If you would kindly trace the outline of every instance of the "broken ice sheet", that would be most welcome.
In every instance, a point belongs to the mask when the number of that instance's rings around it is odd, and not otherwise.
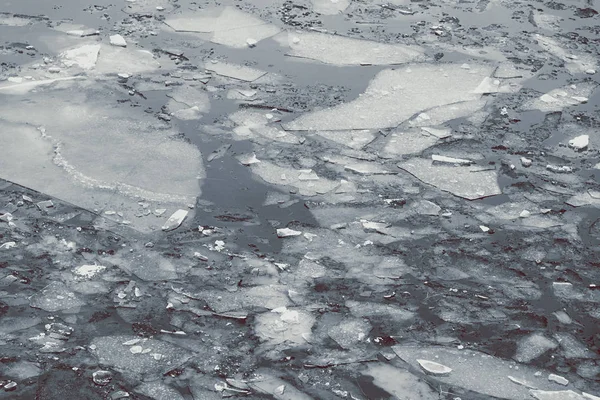
[[[553,390],[560,388],[560,386],[536,375],[537,370],[522,364],[517,365],[516,363],[471,350],[460,350],[442,347],[424,347],[395,345],[392,349],[399,357],[414,368],[420,370],[419,359],[431,360],[453,369],[447,376],[438,376],[429,378],[443,383],[475,392],[480,394],[497,398],[516,400],[526,400],[531,398],[528,387],[516,384],[508,378],[510,376],[520,381],[530,382],[540,389]]]
[[[560,111],[564,108],[577,105],[588,101],[588,99],[597,87],[597,84],[589,82],[584,82],[574,85],[566,86],[558,89],[554,89],[547,93],[535,99],[528,101],[523,105],[523,109],[527,110],[536,109],[545,112]]]
[[[211,71],[223,76],[229,77],[243,81],[247,81],[249,82],[254,81],[262,76],[266,74],[266,72],[253,68],[241,65],[234,64],[215,60],[216,61],[211,62],[206,65],[206,70]]]
[[[254,329],[257,336],[270,344],[278,344],[288,342],[292,344],[306,344],[310,337],[312,327],[315,323],[315,319],[311,314],[301,310],[293,309],[286,309],[281,312],[275,312],[279,310],[273,310],[273,312],[263,313],[256,316]]]
[[[23,185],[62,199],[87,209],[100,211],[107,210],[120,211],[136,230],[151,230],[152,226],[160,227],[155,217],[137,218],[138,202],[142,199],[170,209],[185,208],[199,195],[199,180],[204,174],[200,153],[196,146],[171,137],[176,132],[163,128],[158,128],[154,119],[143,111],[123,108],[116,103],[110,89],[96,83],[92,89],[89,83],[77,81],[61,89],[38,91],[34,100],[13,97],[11,102],[0,102],[0,135],[7,153],[0,160],[0,169],[4,177]],[[121,221],[121,217],[116,214],[108,217]],[[138,155],[132,157],[132,150]],[[31,126],[41,126],[39,130]]]
[[[416,46],[410,46],[399,44],[386,44],[367,40],[357,39],[336,35],[314,32],[296,32],[292,31],[283,33],[274,38],[282,45],[290,48],[287,54],[291,56],[310,59],[336,65],[359,65],[363,64],[384,65],[400,64],[419,60],[423,58],[423,50]]]
[[[276,124],[269,124],[275,115],[268,113],[264,113],[248,110],[239,110],[229,116],[229,119],[238,125],[232,130],[236,137],[243,139],[250,139],[260,144],[269,144],[273,141],[284,143],[297,144],[300,142],[297,136],[281,129]],[[270,114],[272,118],[270,120],[267,114]]]
[[[385,138],[381,140],[386,142],[382,151],[382,156],[386,158],[394,158],[400,156],[420,153],[424,150],[436,144],[439,139],[435,136],[430,134],[424,130],[417,128],[416,129],[402,130],[395,130]]]
[[[374,130],[350,130],[342,131],[336,130],[338,131],[317,131],[315,134],[333,142],[355,149],[360,149],[362,148],[371,142],[376,138],[377,134]]]
[[[140,339],[136,336],[105,336],[92,339],[89,348],[102,364],[109,366],[127,375],[137,377],[141,376],[150,378],[159,376],[177,367],[189,359],[193,354],[188,350],[183,349],[169,343],[156,339],[144,339],[135,344],[143,349],[139,352],[131,351],[133,346],[124,344],[134,339]]]
[[[439,394],[432,389],[427,383],[406,370],[398,368],[388,364],[380,363],[368,363],[366,369],[361,373],[373,377],[373,383],[387,392],[395,396],[399,399],[407,398],[408,399],[431,400],[435,400],[439,399]]]
[[[253,172],[265,181],[273,185],[291,186],[297,188],[301,195],[313,196],[317,194],[322,194],[327,193],[339,186],[339,183],[319,176],[311,170],[301,170],[288,167],[281,167],[266,161],[262,161],[250,166]]]
[[[431,160],[420,158],[415,158],[397,165],[420,180],[428,184],[461,197],[471,200],[497,195],[502,193],[497,181],[497,175],[496,171],[483,169],[478,166],[457,166],[437,165]]]
[[[62,282],[53,282],[37,293],[30,298],[30,307],[39,308],[49,312],[53,312],[71,309],[85,305],[86,303],[81,299]]]
[[[476,66],[468,71],[455,64],[443,65],[413,65],[396,69],[390,69],[380,72],[369,84],[365,92],[356,99],[348,103],[303,115],[291,122],[284,124],[286,130],[336,130],[359,129],[377,129],[395,127],[418,112],[431,108],[458,102],[480,99],[480,95],[472,93],[484,77],[489,76],[492,70],[486,66]]]
[[[243,48],[248,46],[248,39],[259,42],[280,32],[279,28],[260,19],[250,14],[244,12],[233,7],[207,9],[197,13],[187,13],[171,16],[164,21],[167,25],[178,32],[193,32],[210,34],[209,38],[212,42],[236,48]]]

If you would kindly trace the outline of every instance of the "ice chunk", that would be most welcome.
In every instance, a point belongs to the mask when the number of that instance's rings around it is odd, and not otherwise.
[[[438,155],[432,155],[432,160],[436,162],[446,163],[460,165],[469,165],[473,163],[471,160],[463,159],[461,159],[450,157]]]
[[[109,39],[111,45],[121,47],[127,47],[127,43],[125,39],[120,35],[118,34],[114,34],[116,35],[111,35]]]
[[[49,312],[54,312],[82,306],[87,304],[82,300],[62,282],[52,282],[39,292],[33,295],[30,299],[30,306],[34,308],[39,308]]]
[[[466,71],[455,64],[446,64],[442,66],[418,65],[380,72],[370,83],[366,91],[355,100],[338,106],[306,114],[284,125],[286,130],[336,130],[359,129],[377,129],[395,127],[418,112],[431,108],[458,102],[479,99],[480,95],[471,93],[479,84],[482,78],[491,74],[491,68],[483,66]]]
[[[343,349],[353,349],[358,344],[365,341],[366,338],[372,328],[370,324],[363,319],[350,318],[352,319],[347,319],[335,324],[328,329],[328,336],[332,339]]]
[[[296,187],[301,195],[311,195],[328,193],[340,185],[335,181],[318,177],[314,171],[301,170],[281,167],[266,161],[261,161],[263,162],[251,165],[252,171],[259,176],[265,181],[272,184],[290,186]]]
[[[164,231],[170,231],[175,229],[179,227],[188,214],[188,210],[179,209],[170,216],[169,218],[162,227],[163,232]]]
[[[512,384],[507,377],[511,376],[520,381],[534,382],[542,389],[552,389],[555,384],[537,378],[535,374],[537,371],[524,365],[520,365],[482,353],[465,349],[461,350],[443,347],[418,347],[396,345],[392,348],[400,358],[415,368],[420,368],[419,360],[433,360],[437,363],[447,366],[453,370],[448,376],[436,376],[431,378],[448,385],[458,387],[495,398],[518,400],[525,400],[530,398],[529,389],[524,386]]]
[[[436,165],[431,161],[421,158],[417,158],[398,164],[398,166],[416,177],[420,180],[426,183],[437,187],[442,190],[449,192],[457,196],[471,200],[501,194],[501,191],[497,181],[497,175],[495,171],[491,170],[483,170],[479,167],[475,166],[454,166]]]
[[[575,392],[571,390],[565,391],[553,391],[535,390],[531,390],[531,394],[535,399],[542,400],[585,400],[585,397],[580,395]]]
[[[278,344],[288,342],[295,344],[306,344],[305,337],[309,337],[315,321],[314,317],[310,314],[300,310],[290,310],[295,312],[295,317],[292,319],[281,318],[286,314],[273,313],[273,312],[259,314],[255,320],[255,330],[258,337],[272,344]]]
[[[160,65],[151,52],[146,50],[130,50],[132,49],[113,46],[102,45],[97,59],[95,71],[100,74],[117,73],[126,73],[130,75],[153,71],[159,68]]]
[[[564,386],[568,386],[569,382],[567,379],[561,376],[554,374],[549,374],[548,376],[548,380],[559,384]]]
[[[257,43],[280,32],[279,28],[260,19],[250,14],[244,12],[234,7],[224,7],[226,8],[209,9],[196,13],[187,13],[180,15],[170,17],[165,20],[166,24],[178,32],[193,32],[210,34],[210,40],[215,43],[223,44],[235,48],[245,48],[248,44],[248,38],[253,39]]]
[[[248,82],[253,81],[257,79],[266,74],[266,72],[260,70],[245,66],[228,63],[226,62],[217,61],[209,64],[206,67],[207,70],[212,71],[220,75]]]
[[[444,376],[450,374],[452,371],[452,369],[446,366],[433,361],[421,359],[416,360],[424,371],[429,374],[439,376]]]
[[[93,338],[90,345],[90,350],[98,359],[104,365],[110,366],[123,373],[136,376],[158,377],[168,371],[172,370],[186,361],[193,355],[189,350],[185,350],[169,343],[155,339],[144,339],[136,345],[145,349],[137,354],[132,353],[129,346],[122,344],[130,340],[140,338],[133,336],[106,336]],[[160,354],[163,356],[158,359],[152,354]],[[145,352],[146,349],[150,351]]]
[[[537,358],[545,353],[558,347],[557,343],[552,340],[547,338],[543,335],[538,333],[534,333],[519,341],[516,353],[513,357],[515,360],[523,363],[527,363]]]
[[[315,32],[285,32],[274,38],[281,44],[290,48],[287,54],[291,56],[310,59],[336,65],[362,65],[366,64],[381,65],[388,65],[406,63],[419,60],[423,57],[423,51],[420,47],[397,44],[387,44],[335,35]]]
[[[350,0],[311,0],[313,6],[313,10],[318,13],[326,15],[332,15],[337,14],[344,11],[350,4]]]
[[[146,382],[136,387],[135,391],[154,400],[185,400],[181,393],[159,381],[152,382]]]
[[[101,265],[83,265],[72,270],[77,275],[81,276],[85,278],[91,278],[98,274],[106,269],[106,267]]]
[[[302,234],[302,232],[300,231],[293,230],[288,228],[284,228],[282,229],[277,229],[277,236],[281,238],[294,236],[298,236]]]
[[[301,392],[293,386],[286,380],[281,379],[274,375],[276,374],[268,370],[257,370],[257,378],[247,384],[258,393],[262,393],[277,400],[313,400],[311,397]]]
[[[425,381],[417,377],[404,369],[400,369],[388,364],[380,363],[368,363],[366,370],[362,371],[363,374],[373,377],[373,383],[398,399],[439,400],[439,394],[434,391]]]
[[[588,147],[589,143],[589,135],[581,135],[572,139],[568,142],[569,147],[570,147],[578,151],[580,151],[584,150]]]
[[[67,50],[61,53],[59,57],[62,63],[67,67],[78,66],[84,70],[88,70],[94,68],[97,62],[99,52],[101,48],[101,44],[87,44],[82,46]]]
[[[584,359],[595,358],[594,353],[585,345],[576,339],[575,337],[568,333],[561,332],[555,334],[554,337],[558,342],[563,352],[564,357],[568,359]]]

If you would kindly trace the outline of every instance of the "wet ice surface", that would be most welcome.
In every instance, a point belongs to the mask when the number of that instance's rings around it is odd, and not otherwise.
[[[599,324],[600,164],[598,130],[598,6],[588,1],[518,3],[505,1],[441,2],[320,0],[223,3],[157,0],[42,3],[26,0],[0,4],[0,399],[215,399],[235,397],[289,399],[593,399],[600,395]]]

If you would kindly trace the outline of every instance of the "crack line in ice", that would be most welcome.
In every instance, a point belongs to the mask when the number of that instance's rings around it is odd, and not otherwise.
[[[155,192],[122,182],[110,183],[90,177],[77,170],[75,166],[71,165],[61,152],[61,142],[54,140],[52,136],[47,134],[45,128],[39,126],[38,130],[41,132],[41,137],[51,142],[54,149],[53,163],[64,170],[74,181],[88,188],[117,192],[121,194],[135,199],[140,198],[151,201],[162,202],[174,202],[189,203],[195,199],[185,196]],[[133,167],[130,173],[134,172],[135,167]]]

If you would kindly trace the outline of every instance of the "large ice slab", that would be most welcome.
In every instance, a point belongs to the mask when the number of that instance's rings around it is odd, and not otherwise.
[[[473,67],[467,70],[454,63],[444,65],[413,65],[396,69],[390,69],[380,72],[370,83],[366,91],[355,100],[338,106],[306,114],[284,125],[286,130],[337,130],[360,129],[377,129],[395,127],[419,112],[431,108],[463,101],[471,101],[479,99],[480,95],[473,92],[492,71],[490,67],[485,66]]]
[[[173,29],[179,32],[191,32],[211,34],[210,39],[212,42],[225,45],[236,48],[242,48],[248,46],[248,39],[252,39],[254,43],[272,36],[280,32],[279,28],[260,19],[252,15],[239,10],[233,7],[226,7],[222,9],[215,9],[203,10],[197,13],[188,13],[175,16],[166,19],[165,23]]]
[[[204,176],[200,153],[196,146],[175,138],[175,132],[162,126],[152,117],[140,110],[134,110],[119,106],[108,90],[97,84],[93,90],[86,82],[72,81],[71,86],[38,92],[34,99],[26,97],[10,97],[11,101],[0,101],[0,139],[3,144],[3,155],[0,159],[0,171],[4,178],[70,202],[81,207],[103,213],[110,218],[127,223],[140,230],[149,230],[153,226],[160,228],[170,213],[161,219],[151,214],[151,210],[165,208],[172,212],[195,202],[196,196],[200,194],[198,180]],[[149,202],[144,209],[138,202]]]
[[[501,194],[501,190],[498,184],[496,171],[482,168],[478,166],[459,166],[439,165],[432,160],[420,158],[415,158],[397,165],[420,180],[426,183],[437,187],[442,190],[449,192],[457,196],[471,200]]]
[[[419,47],[399,44],[388,44],[336,35],[314,32],[285,32],[274,38],[282,45],[290,48],[287,54],[291,56],[319,61],[329,64],[340,65],[386,65],[401,64],[416,61],[423,58],[423,52]]]

